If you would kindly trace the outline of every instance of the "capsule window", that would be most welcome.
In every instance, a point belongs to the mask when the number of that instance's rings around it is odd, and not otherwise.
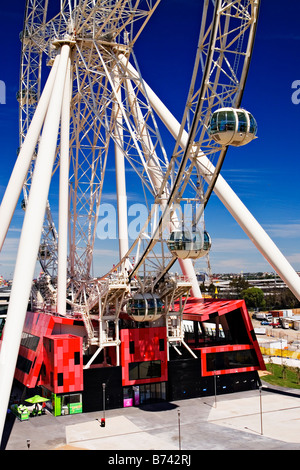
[[[218,131],[225,131],[226,129],[227,117],[227,113],[224,111],[220,111],[218,115],[218,127],[217,125]]]
[[[250,124],[250,133],[255,134],[256,134],[257,130],[257,124],[254,118],[251,114],[249,114]]]
[[[149,299],[147,300],[148,304],[148,312],[151,313],[155,311],[155,300],[153,299]]]
[[[210,237],[206,231],[204,231],[204,237],[203,250],[208,251],[210,249],[211,245],[211,241]]]
[[[213,115],[210,122],[210,132],[213,133],[218,131],[217,120],[217,116],[215,115]]]
[[[224,113],[226,114],[225,122],[225,129],[222,129],[228,131],[233,131],[235,130],[236,120],[235,113],[232,111],[228,111]]]
[[[248,124],[247,122],[247,118],[245,114],[241,112],[237,112],[238,116],[238,132],[246,133],[247,131]]]

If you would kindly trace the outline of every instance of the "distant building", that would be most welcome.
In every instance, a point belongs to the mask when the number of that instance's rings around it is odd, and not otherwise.
[[[255,275],[250,273],[243,273],[243,279],[247,281],[250,287],[256,287],[262,290],[266,296],[267,295],[273,293],[276,291],[288,288],[284,281],[280,278],[276,276],[271,277],[271,274],[265,273],[260,277],[255,277]],[[220,275],[214,278],[212,282],[217,286],[219,298],[220,297],[226,298],[232,294],[232,289],[230,285],[233,279],[239,277],[239,274],[233,275]],[[205,284],[208,286],[208,283]]]

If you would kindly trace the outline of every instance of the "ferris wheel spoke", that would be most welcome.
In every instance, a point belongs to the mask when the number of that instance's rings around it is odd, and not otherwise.
[[[186,122],[192,122],[183,148],[180,143],[184,127],[184,121],[181,125],[170,166],[175,167],[175,157],[178,161],[178,149],[182,147],[182,153],[177,171],[177,175],[168,198],[168,206],[170,207],[176,198],[182,199],[185,190],[192,174],[194,165],[196,165],[197,171],[203,178],[199,200],[203,209],[198,212],[198,220],[202,215],[203,211],[212,192],[226,154],[227,148],[223,148],[215,143],[207,134],[208,119],[214,108],[229,100],[241,101],[241,88],[237,75],[236,61],[232,67],[226,52],[232,55],[232,45],[238,43],[239,49],[234,52],[242,56],[241,50],[242,46],[241,37],[244,39],[246,29],[256,29],[252,18],[256,15],[251,16],[246,6],[251,10],[258,2],[244,2],[243,8],[239,11],[241,18],[241,25],[236,26],[237,16],[236,7],[233,15],[229,5],[222,10],[220,2],[216,2],[214,19],[209,28],[210,34],[205,34],[202,27],[199,42],[205,37],[205,41],[210,37],[209,55],[205,61],[206,66],[200,89],[194,94],[194,89],[198,74],[202,71],[197,68],[202,62],[201,57],[197,57],[193,77],[185,114]],[[211,169],[198,165],[197,160],[203,152],[212,159],[213,155],[217,160],[215,166],[211,165]],[[145,261],[156,242],[152,239],[134,270],[143,264],[143,257]],[[248,40],[252,50],[254,33],[250,31]],[[193,120],[187,118],[192,109],[194,114]],[[230,18],[234,18],[235,26],[231,27]],[[198,48],[202,56],[204,48]],[[138,74],[134,72],[131,77],[136,78]],[[209,7],[207,1],[203,8]],[[249,21],[245,26],[245,17]],[[197,105],[193,104],[197,96]],[[249,62],[245,61],[245,69]],[[246,73],[242,73],[243,81]],[[129,67],[131,74],[134,69]],[[249,53],[249,43],[246,51]],[[169,175],[172,170],[168,170]],[[205,183],[206,187],[204,192]]]
[[[132,113],[135,117],[133,123],[130,122],[125,108],[121,100],[120,96],[117,95],[117,92],[114,86],[112,77],[110,77],[110,84],[112,88],[114,96],[115,97],[123,119],[126,124],[126,129],[129,134],[129,139],[127,142],[127,148],[126,157],[128,158],[130,155],[130,150],[133,149],[136,151],[143,168],[144,173],[147,175],[147,180],[152,186],[152,180],[149,176],[149,167],[154,156],[152,148],[147,149],[145,145],[145,137],[147,137],[145,134],[145,127],[140,132],[139,126],[135,127],[134,126],[142,122],[141,117],[140,108],[138,108],[138,115],[135,114],[134,109],[138,105],[132,103],[132,94],[129,93],[128,99],[130,104],[130,108]],[[103,60],[101,58],[104,69],[106,69],[106,67]],[[110,75],[107,69],[107,75],[110,76]],[[132,92],[132,89],[129,90]],[[145,159],[144,154],[146,157]]]

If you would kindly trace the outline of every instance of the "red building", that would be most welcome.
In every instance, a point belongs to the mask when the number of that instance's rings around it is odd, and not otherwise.
[[[86,330],[82,320],[39,312],[27,312],[15,375],[16,383],[25,385],[30,395],[36,386],[42,388],[42,393],[51,399],[51,404],[54,414],[59,414],[99,410],[103,408],[103,384],[105,384],[105,409],[127,406],[135,406],[158,401],[167,400],[171,401],[198,396],[214,395],[216,386],[218,394],[257,388],[259,384],[258,370],[264,370],[265,367],[250,318],[243,300],[202,300],[190,298],[186,303],[180,325],[184,330],[183,340],[179,342],[168,333],[168,320],[164,317],[154,322],[135,322],[124,314],[119,321],[119,348],[107,345],[103,348],[99,348],[95,360],[90,364],[90,359],[95,356],[95,350],[86,345]]]
[[[49,390],[56,394],[69,392],[83,391],[83,373],[82,348],[82,338],[78,336],[62,334],[63,335],[54,335],[44,336],[43,341],[43,365],[41,377],[42,384]]]

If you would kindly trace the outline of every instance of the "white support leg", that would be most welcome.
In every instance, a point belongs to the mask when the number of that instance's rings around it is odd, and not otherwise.
[[[6,415],[22,334],[32,283],[39,247],[46,205],[51,179],[57,141],[66,71],[70,49],[68,45],[64,45],[61,50],[59,66],[45,121],[31,187],[30,194],[21,234],[9,304],[2,345],[0,353],[0,434],[2,436]]]
[[[115,321],[115,339],[117,340],[116,351],[116,366],[120,366],[120,348],[119,331],[119,321],[118,317]]]
[[[178,259],[178,260],[183,276],[192,283],[192,287],[190,293],[191,296],[197,298],[202,298],[201,289],[200,291],[199,283],[197,279],[194,267],[192,260],[188,259],[184,260],[182,259]]]
[[[83,368],[85,369],[89,369],[91,364],[93,363],[93,362],[103,349],[103,346],[102,346],[98,347],[98,348],[90,359],[87,363]]]
[[[68,62],[63,99],[61,121],[61,144],[60,167],[59,194],[59,222],[58,245],[58,267],[57,290],[57,312],[62,315],[66,315],[66,300],[67,278],[68,235],[68,218],[69,200],[68,195],[69,187],[69,145],[70,123],[70,111],[71,89],[71,75],[70,73],[71,63],[69,58]]]
[[[219,175],[214,188],[215,193],[252,241],[257,248],[294,294],[300,301],[300,278],[293,268],[271,239],[241,201],[221,175]],[[145,89],[149,100],[153,108],[167,127],[176,140],[179,134],[180,124],[167,108],[161,101],[148,85],[144,83]],[[198,165],[205,170],[210,169],[211,173],[214,169],[214,167],[205,155],[201,153],[198,158]],[[122,61],[134,78],[138,78],[138,75],[134,68],[124,58]],[[181,145],[184,147],[187,141],[187,134],[185,131],[182,136]],[[202,171],[204,175],[210,172]]]
[[[122,151],[123,145],[123,138],[122,115],[118,103],[114,103],[113,110],[115,114],[116,125],[114,130],[115,144],[115,167],[116,179],[117,199],[118,221],[119,251],[120,260],[125,256],[129,249],[128,242],[128,230],[127,207],[126,181],[125,172],[125,166],[124,155]],[[118,102],[121,102],[121,91],[119,78],[116,70],[114,71],[113,80],[118,98]],[[122,267],[123,271],[126,267],[125,263]]]
[[[30,165],[46,114],[56,75],[59,57],[56,57],[55,61],[51,70],[32,120],[25,139],[22,145],[9,181],[0,207],[0,252],[1,250],[10,224]]]

